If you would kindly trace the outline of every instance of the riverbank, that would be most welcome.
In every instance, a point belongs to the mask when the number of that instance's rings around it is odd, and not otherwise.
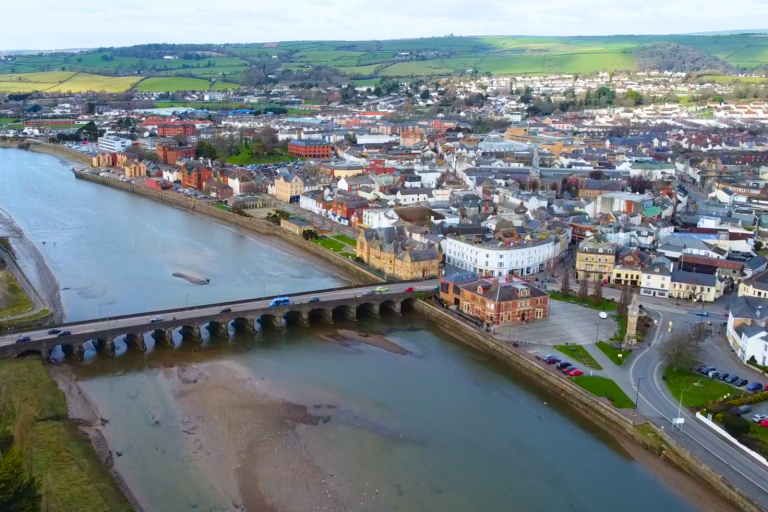
[[[14,446],[18,447],[31,459],[33,475],[41,485],[44,508],[49,512],[69,512],[77,510],[96,512],[127,512],[140,509],[127,498],[104,463],[109,454],[97,453],[92,444],[98,445],[98,418],[87,408],[72,404],[72,409],[85,417],[81,418],[68,414],[68,402],[40,360],[28,358],[19,360],[0,361],[0,406],[11,413],[5,418],[14,434]]]
[[[532,378],[540,385],[566,401],[595,423],[625,444],[630,441],[656,455],[659,462],[664,460],[688,475],[686,488],[678,491],[691,502],[697,494],[704,496],[713,491],[737,509],[753,512],[764,511],[760,506],[691,453],[671,439],[649,422],[645,421],[638,423],[627,413],[622,412],[545,367],[541,362],[465,323],[449,313],[424,301],[419,300],[414,303],[416,313],[432,322],[464,343],[491,355],[506,364]],[[694,500],[702,510],[715,512],[723,509],[708,506],[715,502]],[[662,473],[662,466],[654,466],[654,472]],[[644,457],[638,457],[639,462],[652,460]],[[702,487],[697,489],[696,482]]]
[[[0,148],[12,148],[24,151],[31,151],[48,154],[56,157],[65,163],[75,163],[81,165],[91,165],[91,158],[76,151],[70,149],[65,146],[36,141],[32,140],[26,141],[0,140]],[[19,148],[19,142],[29,142],[29,148],[25,149]]]

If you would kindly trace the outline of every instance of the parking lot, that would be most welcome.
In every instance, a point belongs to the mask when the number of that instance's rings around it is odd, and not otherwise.
[[[566,302],[551,300],[549,319],[534,321],[527,324],[511,324],[495,327],[494,335],[500,340],[513,340],[545,345],[577,344],[581,345],[595,343],[596,339],[607,341],[617,333],[618,325],[609,312],[607,319],[600,319],[598,311]]]

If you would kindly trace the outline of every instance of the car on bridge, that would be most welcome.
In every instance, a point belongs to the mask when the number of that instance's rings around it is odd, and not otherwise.
[[[161,316],[155,316],[150,319],[150,322],[153,323],[161,322],[163,321],[163,317]]]
[[[232,311],[233,310],[229,307],[225,307],[220,310],[220,313],[228,313]]]
[[[409,287],[404,290],[407,293],[412,293],[414,292],[414,288],[413,287]]]
[[[385,292],[389,291],[388,287],[380,286],[375,289],[376,292]]]
[[[318,302],[321,300],[317,297],[313,297],[307,302],[312,303]]]
[[[55,335],[53,334],[58,334],[62,331],[60,329],[54,328],[55,329],[50,329],[48,332],[48,334]]]
[[[64,330],[59,333],[58,333],[57,337],[67,336],[71,335],[71,332],[67,330]]]
[[[22,343],[31,341],[31,338],[28,336],[21,336],[15,340],[15,343]]]

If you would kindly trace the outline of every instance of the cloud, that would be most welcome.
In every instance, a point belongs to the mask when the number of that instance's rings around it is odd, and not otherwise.
[[[294,0],[279,3],[247,0],[220,0],[217,4],[206,0],[137,0],[118,4],[101,0],[81,0],[71,5],[52,0],[37,0],[33,24],[5,23],[0,29],[0,41],[7,40],[8,49],[37,48],[41,39],[60,48],[73,47],[90,40],[89,46],[121,46],[154,42],[197,43],[231,43],[320,39],[331,40],[362,40],[441,36],[452,33],[456,35],[541,35],[552,36],[684,33],[733,29],[749,30],[768,28],[768,20],[761,20],[754,13],[764,12],[767,0],[732,0],[725,11],[721,0],[648,0],[638,3],[618,4],[613,0],[512,0],[468,2],[464,0],[391,0],[384,2],[373,0]],[[29,10],[23,2],[13,2],[2,8],[5,20],[29,20]]]

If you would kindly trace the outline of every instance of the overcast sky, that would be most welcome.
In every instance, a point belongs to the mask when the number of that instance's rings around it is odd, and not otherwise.
[[[458,35],[560,35],[662,34],[730,30],[768,29],[768,0],[653,0],[631,1],[603,0],[288,0],[281,1],[225,0],[135,0],[116,2],[108,0],[79,0],[75,2],[38,0],[32,3],[16,1],[3,2],[2,15],[5,23],[0,24],[0,44],[4,41],[7,49],[25,49],[54,48],[124,46],[146,43],[232,43],[301,40],[363,40]]]

